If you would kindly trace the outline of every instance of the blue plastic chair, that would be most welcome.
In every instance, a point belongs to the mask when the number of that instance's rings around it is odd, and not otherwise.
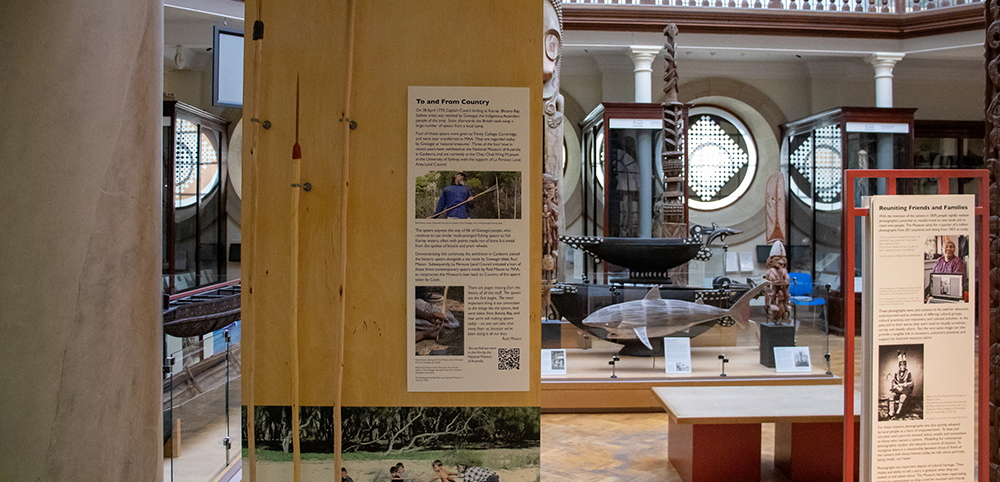
[[[813,296],[813,282],[810,273],[794,273],[789,273],[790,281],[789,289],[790,301],[793,307],[793,315],[797,321],[797,306],[807,306],[809,307],[825,305],[825,299],[819,298]],[[825,315],[821,311],[821,316],[825,321]]]

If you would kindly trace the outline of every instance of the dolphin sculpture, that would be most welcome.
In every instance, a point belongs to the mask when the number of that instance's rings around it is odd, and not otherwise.
[[[670,299],[662,299],[658,286],[654,286],[643,299],[625,302],[605,307],[591,314],[582,321],[584,325],[607,330],[609,339],[625,340],[638,339],[648,348],[652,349],[649,337],[664,337],[676,332],[687,332],[693,326],[713,320],[728,320],[744,324],[746,320],[743,315],[749,305],[750,300],[761,294],[771,283],[765,282],[747,291],[729,310],[701,303]]]

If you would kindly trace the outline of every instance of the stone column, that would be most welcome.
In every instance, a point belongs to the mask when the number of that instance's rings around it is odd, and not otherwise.
[[[896,63],[905,56],[901,53],[875,53],[866,59],[875,68],[876,92],[876,107],[883,108],[893,108],[893,98],[892,71]],[[878,140],[875,169],[893,169],[893,155],[894,149],[891,135],[881,135]],[[878,194],[886,193],[884,179],[878,179]]]
[[[163,9],[161,1],[109,0],[102,2],[2,2],[0,15],[0,181],[0,397],[0,481],[118,480],[162,481],[161,282],[161,145]]]
[[[875,68],[876,90],[876,107],[893,107],[893,97],[892,72],[895,64],[901,60],[905,54],[899,53],[876,53],[865,59]]]
[[[652,229],[652,207],[653,203],[652,190],[652,130],[646,129],[638,129],[636,135],[639,175],[640,182],[639,191],[639,237],[646,238],[651,237]],[[634,67],[635,103],[648,103],[652,101],[651,83],[652,63],[661,48],[657,46],[630,46],[630,52]]]
[[[647,103],[652,102],[652,89],[651,84],[652,62],[661,50],[661,46],[630,46],[630,55],[634,65],[635,103]]]

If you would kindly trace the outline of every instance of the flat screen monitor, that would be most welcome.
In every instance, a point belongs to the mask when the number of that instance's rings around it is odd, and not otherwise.
[[[963,298],[963,275],[957,274],[931,273],[931,286],[932,296],[937,299],[948,300],[959,300]]]
[[[234,107],[241,108],[243,104],[243,97],[244,49],[243,32],[239,31],[214,27],[213,96],[213,105],[224,107]]]

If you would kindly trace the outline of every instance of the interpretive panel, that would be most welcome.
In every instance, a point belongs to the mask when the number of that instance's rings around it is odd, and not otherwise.
[[[665,374],[688,374],[692,373],[690,337],[664,337]]]
[[[408,247],[408,390],[416,392],[499,391],[529,391],[529,252],[530,246],[528,216],[531,197],[526,192],[530,163],[529,89],[500,87],[409,87],[408,100]]]
[[[975,290],[968,289],[975,279],[974,223],[974,195],[939,195],[931,196],[876,196],[871,198],[866,252],[869,268],[865,273],[865,302],[873,323],[866,335],[866,433],[870,433],[868,480],[879,482],[920,480],[924,481],[973,480],[975,465]]]
[[[563,376],[567,374],[566,349],[541,349],[541,376]]]
[[[777,346],[773,348],[775,364],[775,369],[777,373],[793,372],[812,372],[810,352],[808,346],[803,346],[787,347]]]

